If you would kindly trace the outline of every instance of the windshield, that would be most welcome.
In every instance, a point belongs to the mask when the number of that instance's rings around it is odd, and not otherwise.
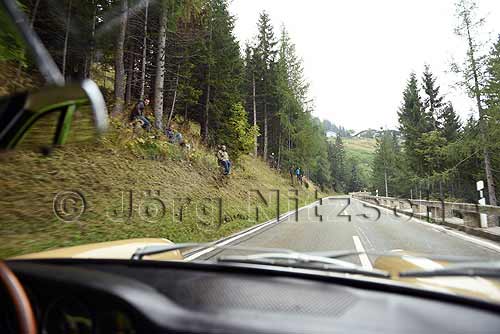
[[[1,1],[17,8],[23,19],[14,24],[12,11],[0,5],[0,258],[87,258],[154,259],[240,263],[332,271],[344,274],[422,282],[441,276],[486,277],[499,287],[500,229],[500,3],[493,1],[448,0],[444,1],[326,2],[219,0],[167,1],[144,0],[84,1],[60,0]],[[83,89],[89,97],[89,79],[96,84],[105,101],[110,118],[107,134],[96,138],[96,105],[72,95],[67,87]],[[467,285],[480,290],[489,282],[477,280]],[[167,248],[189,242],[189,247]],[[33,47],[35,38],[42,47]]]

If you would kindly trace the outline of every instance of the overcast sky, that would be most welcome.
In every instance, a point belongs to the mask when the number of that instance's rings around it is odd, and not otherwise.
[[[420,79],[424,64],[428,63],[438,78],[442,91],[454,104],[461,117],[465,118],[473,112],[473,105],[460,88],[452,88],[458,79],[449,71],[452,61],[462,61],[465,51],[462,41],[454,35],[453,30],[457,23],[454,13],[454,0],[355,0],[343,1],[321,0],[233,0],[229,9],[237,18],[235,33],[242,45],[256,36],[258,13],[265,9],[270,15],[278,37],[281,24],[285,25],[297,47],[299,55],[303,58],[306,76],[311,85],[310,95],[315,101],[315,115],[351,129],[360,130],[368,128],[388,127],[394,129],[397,125],[397,111],[401,103],[403,89],[411,71],[416,71]],[[482,39],[495,39],[500,31],[500,0],[478,0],[478,4],[488,23],[484,28]]]

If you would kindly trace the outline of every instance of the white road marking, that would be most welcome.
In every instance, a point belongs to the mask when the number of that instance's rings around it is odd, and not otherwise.
[[[370,270],[374,269],[370,261],[360,240],[358,236],[352,236],[355,246],[355,247],[358,252],[362,252],[362,254],[358,254],[362,265],[364,269]]]
[[[229,244],[239,239],[254,233],[270,225],[277,223],[277,219],[274,219],[269,221],[256,226],[256,227],[248,229],[247,232],[241,233],[234,236],[225,240],[215,243],[216,246],[224,246]],[[199,251],[184,259],[187,262],[192,261],[198,258],[203,255],[213,251],[218,247],[209,247]],[[292,210],[279,217],[281,222],[283,220],[295,213],[295,210]],[[298,211],[312,207],[318,204],[318,201],[317,201],[298,209]]]
[[[371,250],[375,250],[375,248],[365,233],[362,229],[362,228],[355,225],[355,227],[358,232],[361,236],[366,242],[368,244],[368,248]]]
[[[457,237],[461,239],[490,250],[493,250],[500,253],[500,245],[497,244],[478,237],[467,235],[461,232],[451,230],[439,225],[433,224],[417,218],[413,216],[409,221],[428,227],[435,232],[443,233]],[[386,208],[375,205],[371,203],[366,203],[378,208],[387,213],[393,214],[393,211]]]

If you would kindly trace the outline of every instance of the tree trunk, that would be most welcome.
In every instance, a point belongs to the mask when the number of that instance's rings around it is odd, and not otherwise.
[[[206,95],[205,106],[203,114],[201,132],[201,137],[202,141],[204,144],[208,144],[208,133],[209,115],[210,95],[211,91],[210,80],[210,64],[208,67],[208,73],[207,77],[208,79]]]
[[[97,5],[96,0],[93,0],[94,11],[93,14],[91,32],[91,43],[90,48],[91,46],[90,53],[89,62],[87,72],[89,74],[87,74],[90,79],[92,78],[92,68],[94,63],[95,53],[95,37],[96,25],[97,9]]]
[[[122,113],[125,94],[125,86],[124,84],[125,80],[124,57],[124,50],[125,40],[127,25],[127,19],[128,5],[127,0],[121,0],[120,19],[120,24],[119,33],[116,46],[115,61],[115,80],[114,84],[115,94],[115,106],[113,112],[115,116]]]
[[[277,163],[276,168],[279,169],[281,168],[281,148],[282,136],[281,125],[281,121],[280,123],[279,135],[278,140],[278,146]]]
[[[38,11],[40,0],[36,0],[35,4],[32,11],[30,19],[30,24],[31,28],[33,28],[36,17]],[[21,74],[22,66],[20,62],[18,66],[17,67],[15,83],[19,82],[20,76],[21,78]]]
[[[189,104],[185,103],[184,108],[184,120],[183,120],[186,125],[187,125],[188,121],[187,122],[188,116],[188,105]]]
[[[481,102],[481,93],[479,85],[478,67],[477,66],[472,38],[470,31],[470,21],[467,17],[465,21],[467,32],[467,36],[469,47],[469,54],[471,65],[474,81],[474,94],[475,96],[479,114],[479,124],[481,136],[483,143],[483,155],[484,163],[488,192],[489,204],[494,206],[497,204],[496,195],[496,189],[495,182],[492,170],[490,155],[487,145],[487,126],[483,108]]]
[[[36,20],[36,16],[38,11],[40,0],[36,0],[34,7],[32,11],[31,17],[30,20],[30,26],[33,28],[35,20]]]
[[[268,123],[267,106],[267,102],[264,102],[264,136],[263,153],[264,161],[267,161],[268,141]]]
[[[143,44],[142,57],[141,66],[142,64],[141,73],[141,81],[140,96],[140,100],[144,100],[145,90],[146,73],[147,53],[147,36],[148,22],[149,0],[144,0],[145,4],[144,26]]]
[[[126,104],[127,106],[131,104],[132,96],[132,86],[134,79],[134,64],[135,58],[134,56],[131,52],[129,55],[129,67],[127,71],[126,93]]]
[[[166,48],[167,27],[168,19],[168,14],[167,10],[166,5],[161,5],[160,21],[160,25],[158,37],[158,48],[156,64],[156,69],[155,86],[154,90],[155,94],[154,112],[155,118],[155,127],[161,131],[163,130],[163,117],[164,95],[165,66]]]
[[[71,20],[71,18],[72,0],[69,0],[67,15],[65,31],[64,45],[63,49],[62,70],[62,76],[65,77],[66,69],[67,53],[69,36]]]
[[[177,97],[177,92],[179,83],[180,65],[178,65],[176,81],[175,87],[172,104],[169,116],[168,118],[167,127],[170,126],[173,115],[175,108]]]
[[[256,90],[255,75],[256,74],[252,73],[252,93],[253,113],[253,125],[255,129],[257,126],[257,118],[256,97]],[[258,141],[257,134],[255,134],[254,139],[254,157],[257,158],[258,156]]]
[[[211,65],[209,60],[207,68],[207,84],[204,110],[202,118],[201,131],[201,139],[204,144],[208,144],[209,120],[209,112],[211,89]],[[209,45],[209,56],[211,57],[212,52],[211,48],[212,36],[213,31],[212,30],[212,23],[210,20]]]

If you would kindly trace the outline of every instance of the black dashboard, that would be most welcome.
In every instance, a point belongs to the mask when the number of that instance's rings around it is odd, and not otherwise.
[[[9,261],[8,265],[17,275],[26,289],[35,311],[40,333],[52,334],[67,333],[273,333],[498,333],[500,329],[500,312],[497,307],[485,303],[463,302],[457,297],[434,299],[431,293],[419,295],[418,291],[376,282],[372,283],[340,277],[327,277],[298,270],[279,272],[264,266],[251,267],[173,262],[91,260],[44,260],[40,261]],[[12,331],[12,318],[0,302],[0,329],[2,333]]]

